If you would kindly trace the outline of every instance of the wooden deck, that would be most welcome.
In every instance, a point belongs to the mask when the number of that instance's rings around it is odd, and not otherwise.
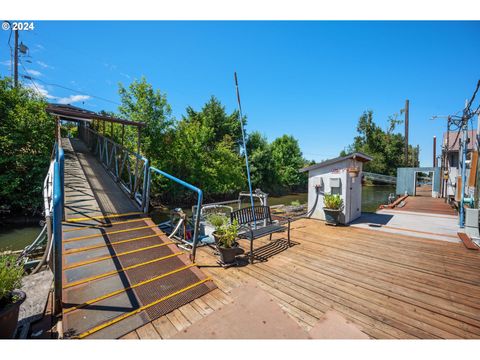
[[[225,269],[217,267],[210,248],[199,249],[198,263],[206,265],[201,269],[213,277],[218,289],[126,335],[125,339],[169,338],[233,300],[229,291],[246,283],[256,283],[270,294],[277,303],[307,332],[316,324],[326,311],[333,309],[355,324],[372,338],[423,338],[480,338],[480,254],[468,250],[461,244],[383,233],[352,227],[330,227],[317,220],[302,219],[292,223],[292,238],[297,244],[287,250],[280,233],[272,244],[262,239],[256,242],[257,254],[263,256],[265,261],[258,261],[254,265]],[[243,248],[248,249],[247,243],[242,243]]]
[[[396,207],[391,210],[406,211],[424,213],[434,214],[441,215],[456,215],[456,211],[447,203],[445,203],[445,199],[439,198],[432,198],[430,193],[429,197],[425,196],[408,196],[405,200],[405,204],[402,208]]]

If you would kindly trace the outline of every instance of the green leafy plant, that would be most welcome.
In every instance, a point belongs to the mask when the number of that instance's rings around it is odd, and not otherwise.
[[[220,229],[223,226],[228,225],[228,219],[225,215],[216,213],[212,213],[214,214],[210,214],[207,218],[207,221],[213,226],[214,226],[216,230]]]
[[[340,195],[336,194],[325,194],[323,199],[324,205],[325,208],[333,210],[341,210],[343,207],[343,201]]]
[[[239,225],[237,220],[234,220],[231,224],[225,215],[219,214],[212,214],[206,219],[210,224],[215,227],[215,236],[217,241],[217,245],[221,247],[230,248],[234,245],[236,240],[238,236]]]
[[[11,296],[12,291],[21,287],[21,280],[24,273],[23,266],[16,263],[17,257],[11,254],[2,254],[0,257],[0,308],[5,305],[12,301]]]
[[[293,201],[292,201],[290,205],[293,206],[300,206],[301,204],[299,200],[295,200]]]

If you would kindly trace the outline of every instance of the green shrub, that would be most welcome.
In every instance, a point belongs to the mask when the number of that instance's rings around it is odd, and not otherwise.
[[[12,291],[21,287],[21,280],[24,273],[23,266],[16,263],[17,257],[11,254],[4,254],[0,256],[0,307],[1,307],[10,301],[9,296]]]
[[[233,246],[238,236],[239,225],[237,220],[234,220],[231,224],[225,215],[217,214],[211,214],[206,220],[215,227],[215,232],[217,244],[222,247],[229,248]]]
[[[207,218],[207,222],[209,222],[216,230],[222,227],[223,226],[228,225],[228,219],[225,215],[216,213],[212,214],[210,214]]]
[[[324,205],[325,208],[333,210],[341,210],[343,207],[343,201],[340,195],[336,194],[325,194],[323,199]]]
[[[295,200],[293,201],[292,201],[290,205],[293,206],[300,206],[301,204],[299,200]]]

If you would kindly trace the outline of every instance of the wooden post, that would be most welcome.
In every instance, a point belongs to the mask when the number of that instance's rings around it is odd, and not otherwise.
[[[141,140],[141,127],[137,127],[138,131],[137,146],[137,154],[141,155],[140,154]]]
[[[55,129],[56,135],[55,133],[55,138],[59,145],[61,146],[61,121],[59,116],[57,116],[56,119],[56,125]]]
[[[124,138],[125,130],[125,126],[126,125],[122,124],[122,128],[121,143],[123,149],[124,143]]]

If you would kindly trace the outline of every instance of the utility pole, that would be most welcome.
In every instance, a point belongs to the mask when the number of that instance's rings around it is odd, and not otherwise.
[[[14,86],[17,87],[18,87],[18,29],[16,30],[14,30]]]
[[[405,161],[405,166],[408,167],[408,146],[409,140],[408,142],[409,128],[409,100],[407,99],[405,103],[405,110],[404,108],[405,114],[405,155],[404,153]]]
[[[433,136],[433,164],[432,162],[433,166],[433,167],[437,167],[436,150],[436,136]]]
[[[449,135],[451,120],[451,116],[448,116],[447,121],[447,130],[446,147],[445,151],[444,168],[444,173],[441,175],[445,177],[444,184],[444,189],[445,203],[447,202],[448,198],[448,190],[449,170],[449,143],[450,133]]]
[[[468,100],[466,100],[462,118],[461,131],[462,131],[461,152],[461,156],[462,161],[461,166],[461,194],[460,209],[459,226],[464,229],[465,219],[465,212],[464,205],[465,201],[466,169],[466,158],[468,147],[468,109],[469,105]]]

